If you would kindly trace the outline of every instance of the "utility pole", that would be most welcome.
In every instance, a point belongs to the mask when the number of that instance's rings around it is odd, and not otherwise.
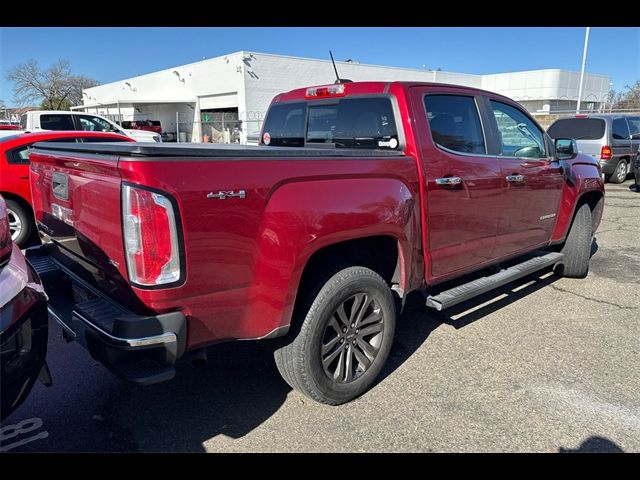
[[[585,68],[586,62],[586,58],[587,52],[590,27],[586,27],[586,31],[584,45],[582,63],[580,78],[578,96],[576,114],[579,114],[580,110],[582,94]]]

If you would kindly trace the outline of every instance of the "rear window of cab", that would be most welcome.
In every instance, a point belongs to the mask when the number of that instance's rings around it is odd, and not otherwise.
[[[292,102],[273,105],[269,111],[262,132],[260,141],[261,145],[298,147],[311,146],[326,146],[338,148],[379,149],[397,149],[400,144],[391,101],[388,97],[367,97],[365,98],[345,98],[329,102]]]

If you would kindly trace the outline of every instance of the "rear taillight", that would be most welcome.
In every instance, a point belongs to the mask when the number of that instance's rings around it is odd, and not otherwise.
[[[177,226],[175,212],[172,204],[168,197],[155,192],[123,184],[122,191],[123,225],[124,244],[128,275],[131,282],[143,286],[153,286],[176,283],[181,277],[181,269]]]
[[[612,158],[612,151],[610,146],[606,145],[601,148],[601,154],[600,156],[601,160],[608,160]]]
[[[12,249],[12,241],[6,204],[2,196],[0,196],[0,265],[4,264],[6,260],[10,257]]]

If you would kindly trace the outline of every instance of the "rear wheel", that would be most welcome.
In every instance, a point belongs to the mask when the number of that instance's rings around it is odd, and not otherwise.
[[[583,204],[578,209],[575,215],[565,242],[561,250],[564,255],[561,265],[556,269],[556,273],[563,277],[578,278],[585,278],[588,272],[593,234],[591,210],[588,204]]]
[[[628,171],[628,163],[623,159],[618,162],[618,163],[614,172],[609,178],[609,182],[618,184],[623,183],[626,179]]]
[[[7,199],[6,202],[10,228],[12,239],[20,248],[24,248],[33,231],[33,220],[30,212],[19,203],[13,200]]]
[[[394,336],[396,315],[393,297],[387,284],[375,271],[362,267],[348,267],[336,273],[317,292],[305,317],[299,332],[291,342],[275,351],[275,360],[280,373],[290,386],[319,402],[334,405],[345,403],[359,396],[369,389],[379,374],[388,356]]]

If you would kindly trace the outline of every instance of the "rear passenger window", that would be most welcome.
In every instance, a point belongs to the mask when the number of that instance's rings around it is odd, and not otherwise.
[[[75,130],[75,129],[71,115],[59,114],[43,114],[40,118],[40,125],[42,129],[49,130]]]
[[[640,139],[640,117],[630,117],[627,119],[629,125],[630,133],[633,139]]]
[[[441,147],[457,152],[472,154],[485,154],[486,150],[478,111],[474,98],[469,96],[445,95],[426,95],[425,102],[429,124],[434,142]]]
[[[28,146],[24,146],[7,152],[6,157],[9,164],[29,164],[28,153]]]
[[[28,157],[30,145],[28,145],[7,152],[6,156],[7,160],[10,164],[29,164],[29,157]],[[62,142],[75,143],[77,139],[73,138],[62,138],[60,139],[50,139],[45,141],[49,142],[62,143]]]
[[[629,139],[629,131],[626,120],[623,118],[613,119],[612,126],[612,133],[613,139],[620,140],[625,140]]]

